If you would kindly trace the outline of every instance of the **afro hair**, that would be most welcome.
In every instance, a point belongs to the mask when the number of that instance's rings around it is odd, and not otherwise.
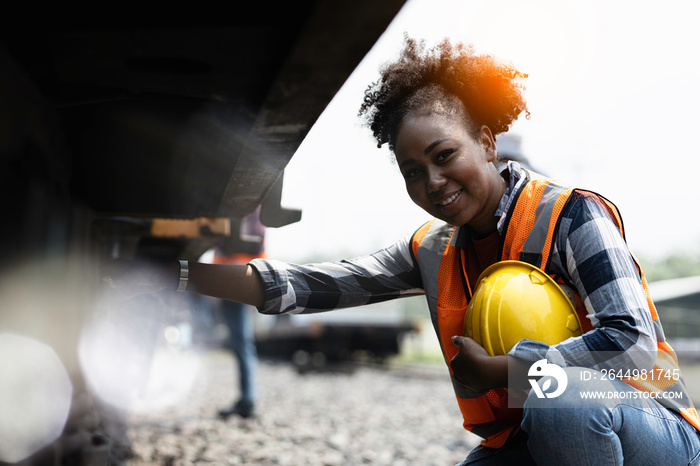
[[[475,54],[473,46],[459,43],[454,45],[446,39],[433,48],[426,48],[425,43],[405,36],[404,47],[397,60],[384,66],[380,71],[380,79],[367,87],[359,115],[371,130],[380,148],[386,142],[393,153],[399,127],[406,114],[416,109],[435,108],[436,102],[443,106],[454,107],[455,98],[463,105],[473,125],[478,128],[486,124],[494,135],[505,132],[524,110],[529,115],[522,93],[523,87],[520,81],[528,76],[509,66],[498,62],[492,56]]]

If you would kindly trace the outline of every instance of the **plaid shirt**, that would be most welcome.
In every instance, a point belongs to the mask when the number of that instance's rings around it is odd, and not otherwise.
[[[547,273],[560,275],[577,290],[585,305],[594,330],[556,345],[527,340],[520,341],[510,352],[513,356],[532,362],[545,358],[558,365],[598,368],[651,368],[656,358],[656,337],[644,291],[635,263],[621,234],[605,208],[594,197],[573,193],[574,198],[563,212],[560,227]],[[345,261],[300,265],[268,260],[256,260],[250,263],[260,273],[266,292],[266,301],[260,311],[267,314],[296,313],[310,313],[363,305],[401,297],[424,294],[418,266],[411,253],[411,237],[407,236],[389,247],[367,256]],[[496,212],[499,231],[503,237],[503,220],[525,178],[517,163],[511,162],[505,168],[509,172],[510,182]]]

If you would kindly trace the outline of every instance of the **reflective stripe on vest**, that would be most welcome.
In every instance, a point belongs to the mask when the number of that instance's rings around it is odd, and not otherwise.
[[[555,225],[550,225],[551,220],[557,218],[552,215],[557,200],[564,191],[571,191],[566,188],[555,183],[550,183],[545,186],[542,196],[542,201],[537,205],[534,224],[530,233],[526,238],[520,256],[520,260],[531,264],[540,267],[543,259],[543,251],[548,250],[549,231],[555,227]]]

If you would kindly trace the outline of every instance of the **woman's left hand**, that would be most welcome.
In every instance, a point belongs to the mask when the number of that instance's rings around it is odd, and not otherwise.
[[[452,343],[459,348],[459,352],[452,358],[450,365],[457,381],[468,390],[478,393],[485,392],[495,388],[502,388],[507,386],[508,375],[507,356],[490,356],[484,348],[471,338],[462,336],[453,336]]]

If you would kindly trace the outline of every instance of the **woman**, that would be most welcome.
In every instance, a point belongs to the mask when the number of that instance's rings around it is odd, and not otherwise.
[[[527,111],[519,82],[525,75],[486,56],[477,55],[470,47],[443,42],[432,50],[409,38],[398,60],[382,69],[381,80],[369,87],[360,111],[380,145],[387,143],[394,154],[411,200],[436,218],[410,236],[377,253],[352,260],[302,266],[261,259],[241,267],[189,264],[173,265],[153,276],[118,274],[131,284],[149,285],[154,289],[186,285],[188,290],[256,305],[263,313],[312,312],[360,305],[424,293],[451,376],[466,428],[485,438],[462,464],[568,464],[689,464],[700,451],[700,422],[679,376],[667,383],[639,378],[627,382],[600,375],[628,370],[647,375],[656,367],[677,369],[651,301],[647,297],[646,282],[626,246],[618,212],[610,202],[588,191],[571,189],[521,169],[516,162],[498,166],[495,135],[506,131],[519,114]],[[481,271],[493,263],[508,259],[524,260],[540,267],[575,292],[585,334],[552,346],[529,340],[520,341],[507,355],[491,356],[472,339],[462,336],[463,317]],[[509,407],[507,392],[509,370],[524,375],[532,364],[543,359],[566,369],[570,388],[558,399],[539,400],[531,393],[520,407]],[[582,370],[591,379],[599,379],[596,388],[618,394],[614,400],[583,400],[575,388],[584,389]],[[686,398],[656,401],[651,392],[672,392]]]

